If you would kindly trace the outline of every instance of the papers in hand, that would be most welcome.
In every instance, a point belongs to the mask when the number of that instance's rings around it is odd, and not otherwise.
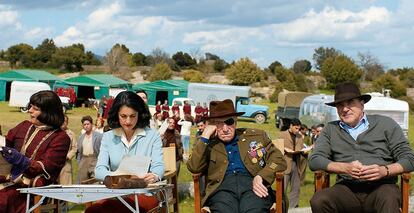
[[[300,150],[295,151],[289,148],[284,147],[286,148],[284,148],[285,150],[285,152],[292,154],[296,154],[304,152],[304,153],[308,152],[313,149],[313,146],[306,146]]]
[[[313,149],[313,146],[307,146],[309,147],[305,147],[301,149],[301,152],[308,152]]]
[[[117,170],[111,173],[111,176],[122,175],[133,175],[140,176],[148,173],[151,160],[151,158],[146,156],[132,155],[125,155],[121,161],[119,166]]]

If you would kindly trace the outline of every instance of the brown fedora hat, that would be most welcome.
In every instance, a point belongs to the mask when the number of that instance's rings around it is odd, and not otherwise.
[[[335,92],[334,101],[329,103],[326,103],[326,105],[333,106],[341,102],[351,100],[355,98],[358,98],[365,101],[363,102],[366,103],[371,99],[371,96],[367,94],[361,95],[361,93],[358,87],[355,83],[351,83],[349,82],[347,83],[342,83],[337,85],[335,89]]]
[[[222,101],[211,101],[210,104],[209,109],[210,113],[208,117],[206,119],[222,118],[225,117],[238,116],[242,115],[246,112],[236,112],[234,106],[233,101],[229,99],[226,99]]]

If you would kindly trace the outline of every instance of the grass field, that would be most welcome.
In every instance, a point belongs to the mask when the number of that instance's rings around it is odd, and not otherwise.
[[[9,129],[12,128],[20,122],[28,118],[28,115],[20,112],[19,109],[8,107],[7,102],[0,102],[0,125],[2,126],[3,134],[6,134]],[[276,108],[276,104],[265,102],[259,103],[270,106],[269,112],[271,112],[270,119],[267,123],[261,125],[257,124],[250,120],[244,119],[240,119],[238,122],[238,127],[245,127],[262,129],[267,132],[272,139],[278,138],[279,130],[275,128],[275,123],[273,111]],[[69,119],[69,128],[73,130],[78,137],[81,129],[81,117],[85,115],[91,115],[92,117],[96,117],[96,111],[88,108],[76,108],[67,112]],[[302,207],[309,206],[309,201],[313,193],[313,174],[307,169],[305,183],[302,187],[301,185],[300,201],[299,205]],[[192,198],[186,197],[180,199],[180,211],[185,213],[194,211],[194,203]],[[182,164],[178,182],[188,182],[192,181],[191,176],[186,167],[185,164]],[[83,208],[82,206],[77,206],[69,212],[82,212]],[[410,114],[410,129],[414,128],[414,118],[412,114]],[[414,131],[409,131],[409,137],[410,141],[414,138]],[[192,128],[193,136],[196,130],[197,129]],[[77,168],[76,162],[74,161],[75,168]],[[414,143],[410,142],[412,147]],[[332,174],[330,178],[334,178]],[[334,183],[333,179],[330,183]],[[193,143],[194,139],[191,140]]]

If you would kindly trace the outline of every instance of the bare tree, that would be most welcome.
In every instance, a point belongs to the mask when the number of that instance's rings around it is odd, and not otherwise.
[[[358,55],[358,64],[362,70],[363,71],[362,78],[361,77],[362,82],[367,81],[372,81],[374,80],[381,75],[385,73],[385,69],[384,67],[375,56],[368,51],[364,53],[359,52]]]
[[[198,64],[202,59],[203,61],[203,54],[199,48],[194,48],[190,49],[190,56],[195,59]]]
[[[127,66],[128,64],[128,53],[124,52],[126,51],[119,45],[117,44],[112,47],[112,48],[106,55],[105,60],[105,64],[110,67],[111,73],[113,73],[119,71],[122,66]]]
[[[161,48],[157,47],[151,51],[151,53],[148,57],[149,63],[151,66],[155,66],[155,65],[160,63],[163,62],[169,64],[171,63],[169,63],[171,60],[169,54],[167,53],[163,50]]]

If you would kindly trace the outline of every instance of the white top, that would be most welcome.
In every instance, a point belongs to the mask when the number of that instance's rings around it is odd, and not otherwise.
[[[94,154],[92,140],[92,133],[89,135],[85,135],[85,136],[82,143],[83,148],[83,152],[82,154],[86,156]]]
[[[190,136],[192,124],[192,122],[183,120],[179,120],[177,124],[182,126],[181,127],[180,135],[183,135]]]

